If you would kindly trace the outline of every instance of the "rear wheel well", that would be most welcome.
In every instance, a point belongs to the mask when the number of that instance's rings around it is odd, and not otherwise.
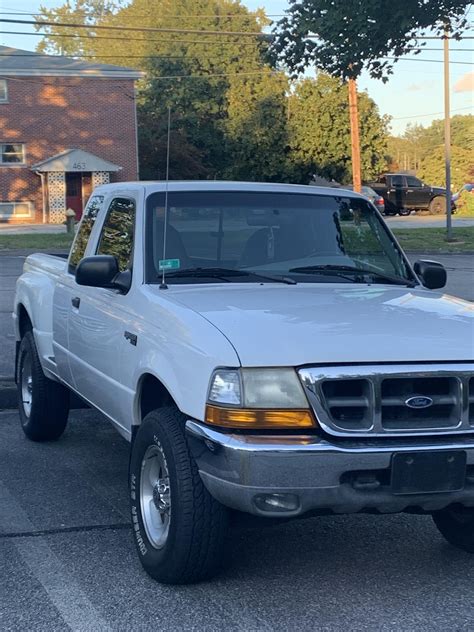
[[[21,303],[18,309],[18,325],[20,337],[23,338],[27,331],[33,330],[33,325],[26,309]]]
[[[139,394],[139,398],[138,402],[139,406],[139,415],[138,424],[140,424],[146,415],[154,409],[172,406],[176,405],[168,390],[166,388],[156,377],[150,374],[146,374],[140,379]]]

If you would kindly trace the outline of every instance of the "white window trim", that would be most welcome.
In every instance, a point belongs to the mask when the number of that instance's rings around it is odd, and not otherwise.
[[[24,142],[8,141],[0,141],[0,163],[0,167],[4,168],[5,167],[11,168],[18,167],[23,167],[27,165],[26,156],[26,145]],[[2,159],[3,150],[1,148],[3,145],[7,145],[9,144],[17,144],[22,146],[23,150],[23,158],[22,162],[3,162]]]
[[[34,206],[32,202],[28,201],[14,201],[10,202],[0,202],[0,219],[18,219],[30,218],[33,216],[33,212]],[[2,212],[2,207],[9,206],[21,205],[27,205],[29,209],[29,213],[15,214],[6,214]]]
[[[5,98],[1,98],[1,94],[0,97],[0,103],[8,103],[8,84],[6,80],[4,79],[0,79],[0,83],[3,83],[5,86]]]

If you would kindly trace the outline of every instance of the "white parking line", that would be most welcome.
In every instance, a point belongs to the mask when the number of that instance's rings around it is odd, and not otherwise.
[[[70,574],[42,537],[33,538],[15,538],[10,541],[21,556],[31,572],[41,584],[47,593],[52,603],[72,631],[77,632],[105,632],[111,630],[110,626],[102,619],[92,604],[72,578]],[[30,520],[24,510],[0,480],[0,531],[8,532],[19,531],[26,532],[35,530],[35,526]]]

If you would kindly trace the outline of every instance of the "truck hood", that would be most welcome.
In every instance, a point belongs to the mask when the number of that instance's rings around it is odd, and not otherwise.
[[[349,286],[345,284],[300,284],[294,286],[241,284],[233,284],[223,288],[221,284],[170,288],[168,298],[186,306],[201,315],[221,331],[235,348],[243,366],[296,366],[314,363],[353,363],[451,361],[468,361],[474,359],[474,304],[437,292],[393,286]]]
[[[433,186],[431,186],[429,187],[431,192],[438,195],[446,195],[446,189],[444,188]]]

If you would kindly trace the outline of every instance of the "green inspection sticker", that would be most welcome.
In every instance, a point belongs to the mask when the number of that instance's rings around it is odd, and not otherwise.
[[[159,269],[160,271],[165,270],[176,270],[180,268],[180,260],[178,259],[165,259],[159,261]]]

